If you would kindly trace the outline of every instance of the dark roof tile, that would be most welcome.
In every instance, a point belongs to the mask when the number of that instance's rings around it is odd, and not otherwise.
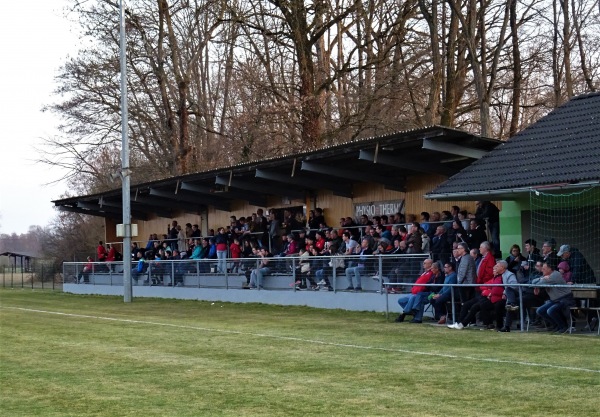
[[[440,195],[489,192],[564,183],[573,183],[600,180],[600,92],[575,97],[564,105],[554,110],[498,147],[433,190],[428,196]]]

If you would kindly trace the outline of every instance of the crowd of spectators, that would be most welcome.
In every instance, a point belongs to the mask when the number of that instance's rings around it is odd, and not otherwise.
[[[579,251],[566,244],[555,250],[556,242],[551,239],[544,242],[546,249],[541,252],[536,248],[536,240],[530,239],[525,242],[525,255],[516,244],[511,247],[510,255],[504,259],[497,259],[494,255],[492,243],[484,241],[476,248],[470,249],[464,241],[454,245],[451,258],[443,263],[430,258],[424,261],[422,270],[411,290],[411,294],[400,297],[398,301],[403,311],[395,321],[404,322],[407,315],[414,316],[410,323],[421,323],[425,308],[431,303],[434,312],[433,317],[440,324],[446,324],[452,289],[448,284],[472,284],[472,286],[455,287],[455,307],[458,311],[455,320],[447,327],[459,330],[476,325],[486,329],[502,332],[510,332],[515,314],[521,306],[531,313],[532,324],[540,329],[563,333],[570,332],[570,308],[576,304],[569,283],[595,283],[595,275]],[[520,300],[516,284],[531,284],[533,287],[522,287]],[[443,284],[442,288],[431,284]],[[578,274],[572,273],[574,268]]]
[[[337,228],[328,225],[321,209],[310,210],[307,218],[289,209],[279,213],[271,209],[266,217],[261,209],[247,217],[230,216],[230,225],[211,230],[204,237],[198,225],[187,224],[183,227],[173,220],[164,235],[151,234],[144,248],[133,242],[132,257],[137,262],[133,270],[134,279],[147,271],[149,262],[160,272],[160,261],[188,259],[199,260],[208,259],[214,262],[178,266],[175,281],[181,285],[184,272],[244,273],[246,277],[246,288],[262,287],[264,278],[274,272],[289,272],[296,266],[296,289],[333,290],[330,279],[335,271],[337,275],[346,278],[348,291],[362,291],[363,278],[370,276],[380,282],[382,290],[393,293],[403,291],[402,286],[391,284],[411,281],[410,294],[398,300],[404,311],[397,320],[402,322],[407,315],[413,315],[411,322],[422,322],[424,306],[433,304],[435,320],[442,324],[446,322],[451,291],[449,284],[478,284],[458,288],[456,292],[462,310],[451,328],[459,329],[470,326],[478,315],[484,326],[501,331],[510,331],[514,313],[518,308],[517,291],[510,284],[521,283],[552,285],[559,283],[592,283],[596,281],[592,269],[577,249],[565,243],[557,252],[554,239],[544,241],[540,252],[534,240],[526,240],[523,254],[518,244],[513,245],[506,259],[499,258],[499,238],[497,234],[498,210],[491,202],[477,202],[477,211],[471,214],[453,205],[449,211],[428,213],[423,211],[420,216],[398,213],[393,215],[349,217],[340,218]],[[560,320],[556,310],[564,311],[570,302],[566,293],[522,288],[522,303],[525,308],[560,303],[561,307],[539,309],[535,323],[550,322],[545,326],[565,331],[565,322]],[[116,261],[120,255],[113,245],[105,246],[99,241],[97,255],[98,261]],[[371,255],[396,255],[400,254],[421,254],[429,256],[421,266],[421,257],[411,261],[394,256],[380,263]],[[444,287],[429,287],[431,283],[444,284]],[[485,286],[493,283],[505,284],[501,287]]]

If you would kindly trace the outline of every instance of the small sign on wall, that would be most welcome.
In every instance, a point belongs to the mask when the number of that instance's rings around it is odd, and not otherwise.
[[[125,225],[123,224],[117,224],[116,229],[116,236],[119,237],[125,237]],[[137,237],[138,235],[138,225],[136,224],[131,224],[131,237]]]
[[[397,212],[404,214],[405,208],[405,200],[391,200],[387,201],[383,201],[362,203],[354,203],[354,210],[355,218],[357,219],[364,214],[371,218],[371,217],[376,216],[396,214]]]

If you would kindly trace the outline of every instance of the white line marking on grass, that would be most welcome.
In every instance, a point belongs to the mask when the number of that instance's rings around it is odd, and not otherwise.
[[[148,321],[99,316],[77,314],[33,309],[14,307],[6,307],[0,306],[0,308],[17,310],[37,313],[57,315],[80,318],[110,321],[126,323],[150,325],[218,333],[258,337],[292,341],[336,347],[342,347],[355,349],[381,351],[387,352],[412,354],[417,355],[466,360],[481,362],[539,367],[564,370],[600,373],[600,370],[594,369],[549,364],[521,361],[515,361],[492,358],[483,358],[433,352],[424,352],[405,349],[390,348],[350,344],[338,343],[287,336],[219,329],[201,327]]]

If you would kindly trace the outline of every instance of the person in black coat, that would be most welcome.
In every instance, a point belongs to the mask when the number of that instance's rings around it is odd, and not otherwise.
[[[435,232],[431,240],[431,251],[433,255],[433,261],[440,261],[444,263],[448,262],[451,254],[451,245],[448,239],[448,235],[445,226],[441,225],[436,226]]]

